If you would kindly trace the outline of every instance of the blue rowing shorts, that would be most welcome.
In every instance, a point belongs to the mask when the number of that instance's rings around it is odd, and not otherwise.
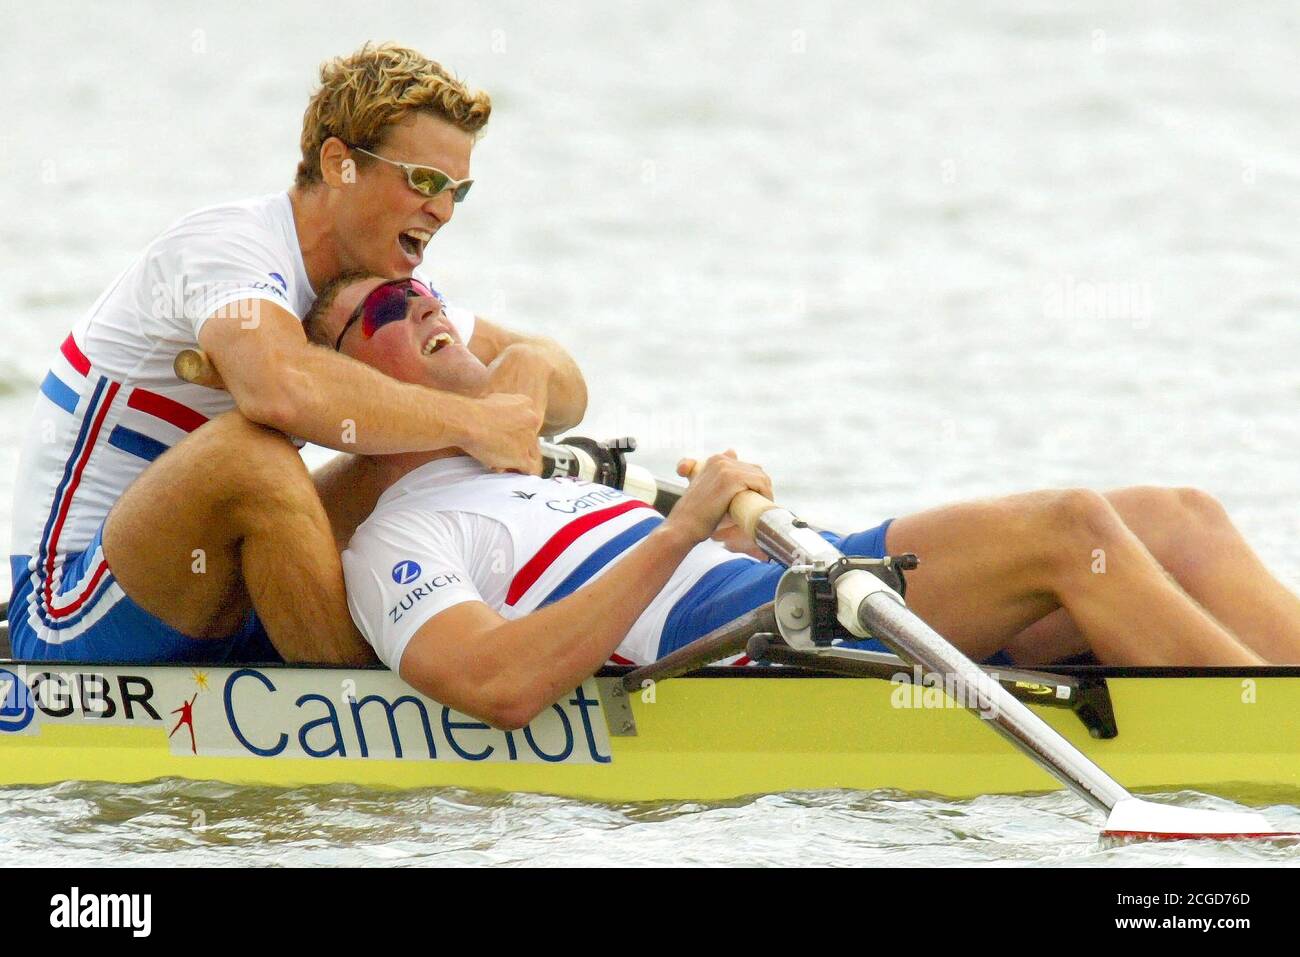
[[[52,574],[28,556],[11,556],[11,568],[14,587],[9,607],[10,637],[13,658],[20,660],[116,663],[226,662],[233,661],[277,662],[281,660],[255,614],[251,611],[236,635],[211,640],[189,637],[144,610],[129,597],[115,579],[102,551],[103,524],[83,552],[69,554]]]
[[[667,616],[658,651],[660,658],[774,599],[777,583],[786,568],[777,562],[757,563],[742,558],[712,568],[676,604]],[[885,557],[885,540],[892,518],[873,528],[845,536],[827,532],[820,534],[847,556],[878,558]],[[847,643],[849,647],[880,651],[889,650],[875,638]]]

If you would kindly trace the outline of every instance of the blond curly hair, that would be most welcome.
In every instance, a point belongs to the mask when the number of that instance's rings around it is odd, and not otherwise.
[[[295,185],[305,187],[321,181],[320,148],[331,135],[353,146],[370,149],[379,144],[386,128],[413,112],[424,112],[446,121],[465,132],[477,136],[490,119],[491,99],[484,91],[471,90],[438,63],[409,48],[390,43],[366,44],[352,55],[330,59],[320,66],[320,88],[313,94],[304,115],[301,143],[302,157],[296,172]]]

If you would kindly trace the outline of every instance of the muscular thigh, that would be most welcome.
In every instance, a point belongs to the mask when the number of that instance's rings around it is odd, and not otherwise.
[[[277,444],[285,446],[285,463],[292,448],[287,441],[231,413],[202,426],[156,460],[134,481],[110,512],[104,531],[104,552],[116,579],[135,603],[183,633],[196,637],[220,637],[235,632],[251,608],[240,575],[241,500],[250,498],[249,480],[260,469],[259,456],[278,455]]]
[[[920,557],[920,566],[908,574],[907,601],[912,610],[977,660],[996,652],[1025,627],[1060,607],[1046,584],[1046,537],[1056,492],[1036,492],[996,499],[974,501],[944,506],[896,519],[888,531],[886,542],[890,554],[913,552]]]

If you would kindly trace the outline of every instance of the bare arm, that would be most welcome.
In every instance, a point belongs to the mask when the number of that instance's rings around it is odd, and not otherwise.
[[[694,544],[661,525],[608,573],[567,598],[516,621],[508,621],[483,602],[466,602],[445,610],[423,625],[407,647],[398,670],[405,681],[435,700],[501,728],[520,728],[565,692],[575,687],[604,663]]]
[[[270,301],[256,300],[225,307],[200,329],[200,344],[221,375],[241,412],[251,420],[329,448],[365,454],[388,454],[459,446],[491,467],[539,471],[540,460],[536,442],[538,417],[525,397],[501,395],[472,399],[397,381],[354,360],[308,342],[296,317]],[[236,316],[256,315],[258,321],[250,327]]]
[[[541,434],[554,435],[574,427],[582,421],[586,411],[588,398],[585,381],[579,368],[570,354],[554,340],[539,336],[528,336],[510,331],[481,317],[476,317],[474,332],[468,346],[471,352],[490,367],[494,367],[508,350],[516,346],[525,346],[540,356],[549,372],[545,386],[544,423]]]
[[[746,487],[770,496],[770,483],[762,470],[726,456],[713,456],[665,522],[601,576],[568,597],[520,619],[508,621],[484,603],[468,601],[435,615],[418,630],[404,651],[399,670],[405,681],[436,700],[501,728],[519,728],[598,669],[607,660],[692,547],[710,535],[733,497]]]

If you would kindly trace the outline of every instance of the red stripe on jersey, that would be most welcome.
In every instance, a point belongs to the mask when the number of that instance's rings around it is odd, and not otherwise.
[[[71,333],[61,345],[61,352],[74,369],[84,376],[89,374],[91,365],[89,360],[78,347]]]
[[[520,570],[511,583],[506,600],[507,605],[513,606],[518,600],[541,576],[577,538],[591,529],[631,510],[652,507],[634,499],[600,511],[589,513],[565,526],[549,539],[542,547]]]
[[[65,617],[76,611],[93,593],[95,587],[107,569],[107,563],[102,561],[91,577],[89,586],[78,599],[71,604],[60,608],[55,608],[52,584],[58,541],[69,512],[73,498],[95,446],[105,418],[117,394],[120,384],[113,381],[109,386],[95,417],[85,445],[64,495],[50,538],[46,563],[44,590],[45,603],[51,618]]]
[[[131,394],[127,402],[128,407],[145,413],[167,422],[187,432],[191,432],[208,421],[207,417],[196,411],[169,398],[145,389],[137,388]]]

